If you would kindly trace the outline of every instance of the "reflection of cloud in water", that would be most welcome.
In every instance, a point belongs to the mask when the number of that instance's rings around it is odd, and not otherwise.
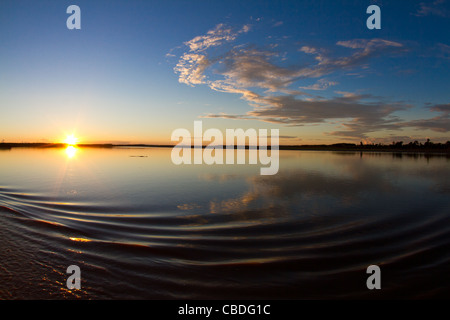
[[[185,203],[187,204],[182,204],[177,206],[178,209],[183,210],[191,210],[201,208],[201,206],[195,203]]]
[[[240,178],[242,177],[236,174],[219,174],[221,175],[213,174],[203,174],[199,176],[200,181],[201,180],[210,181],[216,181],[221,182],[238,179],[242,179]]]
[[[238,212],[249,208],[249,206],[259,198],[262,192],[255,191],[251,191],[253,192],[248,192],[238,198],[233,198],[225,200],[219,201],[210,201],[210,213],[229,212]]]
[[[441,166],[446,164],[437,161],[436,166],[428,166],[421,157],[408,157],[400,166],[392,165],[392,158],[386,155],[364,154],[363,160],[358,156],[352,158],[339,156],[331,159],[330,165],[338,169],[331,173],[326,167],[323,171],[303,169],[300,163],[296,168],[291,168],[273,176],[253,176],[246,179],[249,189],[241,195],[236,197],[210,201],[210,213],[235,213],[257,215],[261,218],[278,217],[284,213],[305,214],[323,213],[332,210],[332,207],[343,209],[353,207],[358,208],[362,211],[372,211],[376,210],[389,211],[391,206],[400,206],[405,202],[414,202],[415,195],[423,196],[428,193],[439,192],[447,194],[450,190],[450,184],[447,170]],[[209,180],[223,181],[223,177],[219,175],[208,175]],[[417,159],[424,161],[423,165],[415,163]]]

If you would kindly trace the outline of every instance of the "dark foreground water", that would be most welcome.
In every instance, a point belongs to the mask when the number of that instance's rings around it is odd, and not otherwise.
[[[0,151],[0,299],[58,299],[79,297],[89,299],[223,299],[450,298],[450,158],[445,156],[403,155],[388,153],[346,153],[299,151],[280,151],[280,172],[274,176],[259,176],[259,165],[173,165],[170,156],[171,149],[16,149]],[[381,290],[368,290],[366,269],[371,263],[381,267]],[[66,287],[68,265],[78,265],[81,270],[81,290],[69,291]]]

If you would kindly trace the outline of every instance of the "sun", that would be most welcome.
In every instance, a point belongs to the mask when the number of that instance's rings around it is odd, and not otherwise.
[[[77,144],[78,139],[72,134],[73,135],[68,135],[65,140],[66,141],[64,141],[67,145],[72,146]]]

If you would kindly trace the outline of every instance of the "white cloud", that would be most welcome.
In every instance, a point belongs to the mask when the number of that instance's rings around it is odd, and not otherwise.
[[[196,37],[189,41],[184,43],[190,48],[190,51],[195,52],[204,51],[211,47],[221,45],[225,41],[231,41],[235,39],[237,35],[233,33],[231,28],[227,28],[224,24],[219,24],[212,30],[208,31],[206,35]],[[245,25],[243,29],[246,27]]]
[[[204,72],[210,64],[208,60],[205,55],[199,54],[189,53],[185,53],[181,58],[176,66],[174,70],[179,73],[179,82],[192,86],[195,84],[200,84],[204,83],[205,77]]]
[[[251,27],[251,25],[249,24],[246,25],[245,24],[239,32],[240,33],[246,33],[250,31]]]

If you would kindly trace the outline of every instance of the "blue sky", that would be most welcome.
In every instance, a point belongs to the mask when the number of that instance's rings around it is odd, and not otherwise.
[[[61,141],[67,134],[74,133],[84,142],[170,143],[171,132],[179,127],[193,131],[193,121],[202,119],[204,128],[279,128],[283,144],[301,144],[347,142],[387,142],[431,139],[444,142],[450,139],[450,36],[450,0],[417,1],[246,1],[1,1],[0,6],[0,141]],[[376,3],[381,9],[381,30],[368,30],[366,7]],[[66,8],[73,3],[81,8],[81,30],[68,30]]]

